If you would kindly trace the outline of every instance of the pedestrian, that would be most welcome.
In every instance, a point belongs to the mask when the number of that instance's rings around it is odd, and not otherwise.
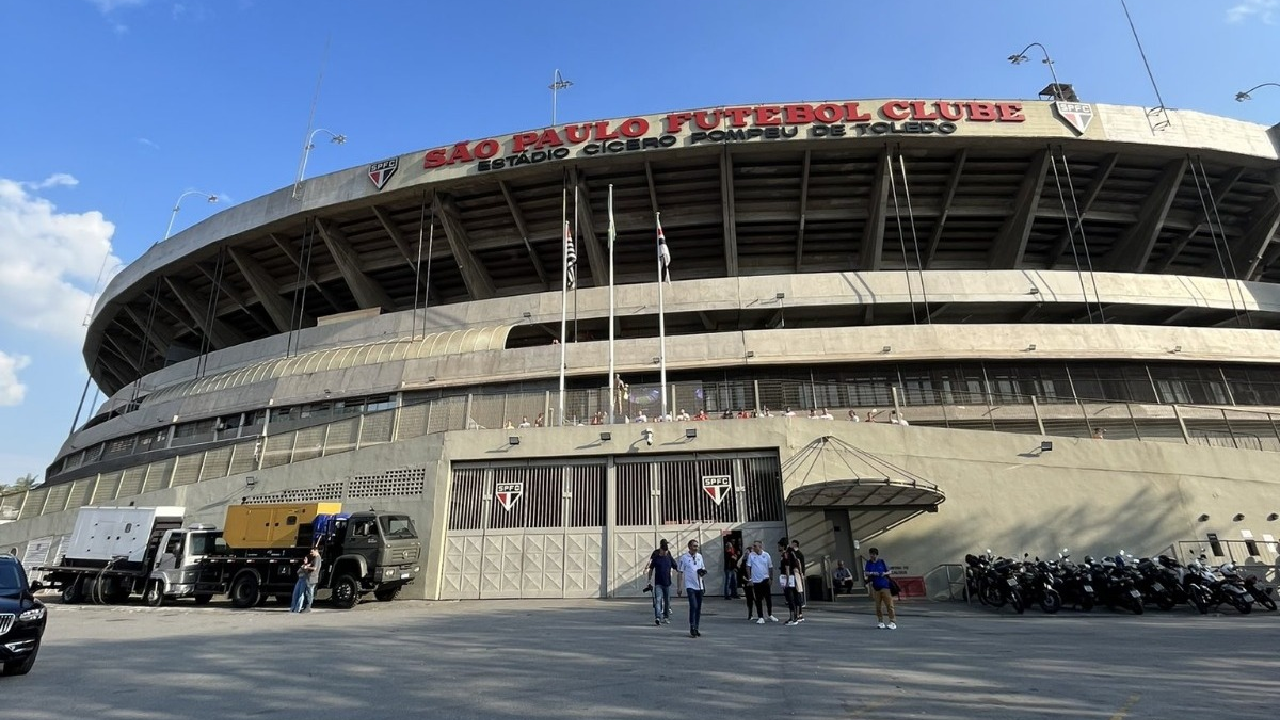
[[[748,565],[748,560],[751,554],[749,547],[739,558],[736,568],[738,575],[738,582],[743,591],[746,601],[748,613],[748,622],[754,619],[754,586],[751,581],[750,572]]]
[[[804,620],[801,614],[800,600],[798,588],[802,582],[798,559],[794,551],[789,548],[783,552],[780,564],[779,580],[789,612],[789,618],[785,625],[795,625]]]
[[[312,548],[298,571],[298,579],[295,585],[291,605],[291,613],[303,613],[310,612],[315,596],[315,591],[319,580],[320,568],[322,563],[319,550]]]
[[[771,594],[772,570],[772,560],[769,554],[763,550],[763,542],[757,539],[753,544],[752,550],[747,559],[757,620],[756,624],[764,624],[768,620],[774,622],[779,622],[773,614]],[[767,616],[765,609],[767,604]]]
[[[890,570],[885,560],[879,557],[878,548],[871,548],[868,552],[869,557],[865,566],[866,582],[871,585],[879,629],[897,630],[894,602],[891,590]],[[885,608],[887,608],[888,623],[885,622]]]
[[[703,579],[707,572],[702,555],[699,551],[700,543],[696,540],[689,540],[687,545],[688,551],[680,556],[677,568],[682,575],[684,587],[688,597],[689,609],[690,637],[700,637],[699,625],[704,591],[703,584]]]
[[[853,577],[851,571],[844,565],[844,560],[841,559],[837,561],[837,566],[834,571],[832,579],[834,591],[838,593],[842,592],[851,595],[854,583]]]
[[[725,600],[738,599],[737,570],[739,552],[731,537],[724,540],[724,548],[723,563],[724,573],[723,596]]]
[[[793,539],[790,544],[790,548],[796,559],[798,574],[800,582],[796,586],[796,593],[798,597],[800,608],[799,617],[799,621],[803,621],[803,609],[807,606],[806,591],[804,584],[806,573],[805,557],[803,553],[800,549],[800,541]]]
[[[658,547],[651,555],[650,563],[648,567],[647,578],[649,584],[646,589],[653,593],[654,624],[658,625],[669,622],[671,614],[670,597],[671,575],[675,565],[675,558],[671,555],[667,539],[661,539]]]

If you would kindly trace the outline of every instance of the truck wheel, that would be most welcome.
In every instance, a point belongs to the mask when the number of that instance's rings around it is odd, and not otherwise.
[[[332,589],[332,601],[338,608],[349,609],[355,606],[359,599],[359,586],[357,580],[349,574],[343,574],[335,579]]]
[[[234,606],[241,609],[253,607],[258,604],[261,593],[257,576],[252,573],[245,573],[235,580],[229,593],[230,598]]]
[[[152,581],[148,583],[143,595],[143,603],[150,607],[162,607],[164,600],[164,595],[162,585],[159,581]]]
[[[194,595],[194,601],[196,605],[205,605],[211,602],[213,595],[208,593],[198,593]]]
[[[78,579],[64,585],[61,592],[61,596],[63,604],[76,604],[82,601],[82,596],[80,586],[80,580]]]
[[[377,600],[383,602],[389,602],[395,600],[403,587],[402,585],[388,586],[381,587],[374,591],[374,595]]]

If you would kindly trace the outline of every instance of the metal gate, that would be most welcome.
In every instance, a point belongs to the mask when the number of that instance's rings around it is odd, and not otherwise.
[[[440,599],[549,598],[595,598],[604,594],[603,555],[605,527],[605,488],[606,466],[602,461],[582,463],[534,462],[515,464],[456,464],[453,472]]]
[[[668,539],[674,555],[683,552],[689,540],[698,539],[708,571],[705,587],[708,593],[719,592],[723,578],[723,537],[740,530],[744,545],[761,538],[769,549],[786,533],[779,459],[776,453],[728,453],[646,458],[616,458],[616,522],[610,568],[612,594],[622,597],[642,595],[649,558],[661,539]]]

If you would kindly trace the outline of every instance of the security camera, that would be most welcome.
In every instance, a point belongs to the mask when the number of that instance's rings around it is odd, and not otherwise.
[[[652,446],[653,442],[654,431],[650,428],[646,428],[642,431],[642,435],[646,445]]]

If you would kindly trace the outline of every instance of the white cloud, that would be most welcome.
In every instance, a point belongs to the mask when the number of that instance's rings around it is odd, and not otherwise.
[[[0,178],[0,323],[47,334],[76,343],[84,336],[83,320],[91,305],[92,296],[121,266],[120,260],[111,253],[111,240],[115,227],[98,212],[70,213],[59,212],[53,203],[30,192],[35,189],[76,184],[75,178],[68,175],[55,175],[41,182],[26,183]]]
[[[1273,24],[1280,13],[1280,0],[1242,0],[1235,5],[1229,8],[1227,12],[1227,21],[1233,23],[1239,23],[1254,19],[1265,24]]]
[[[80,182],[74,177],[65,173],[54,173],[43,181],[19,183],[24,187],[35,190],[47,189],[52,187],[67,186],[74,187]]]
[[[30,358],[23,356],[12,356],[0,350],[0,406],[17,406],[23,402],[27,388],[18,380],[17,373],[30,364]]]
[[[109,13],[117,9],[123,8],[136,7],[144,4],[148,0],[87,0],[92,4],[98,8],[101,13]]]
[[[139,137],[135,139],[139,144],[157,151],[161,149],[159,145],[153,141],[147,138],[143,137]]]

